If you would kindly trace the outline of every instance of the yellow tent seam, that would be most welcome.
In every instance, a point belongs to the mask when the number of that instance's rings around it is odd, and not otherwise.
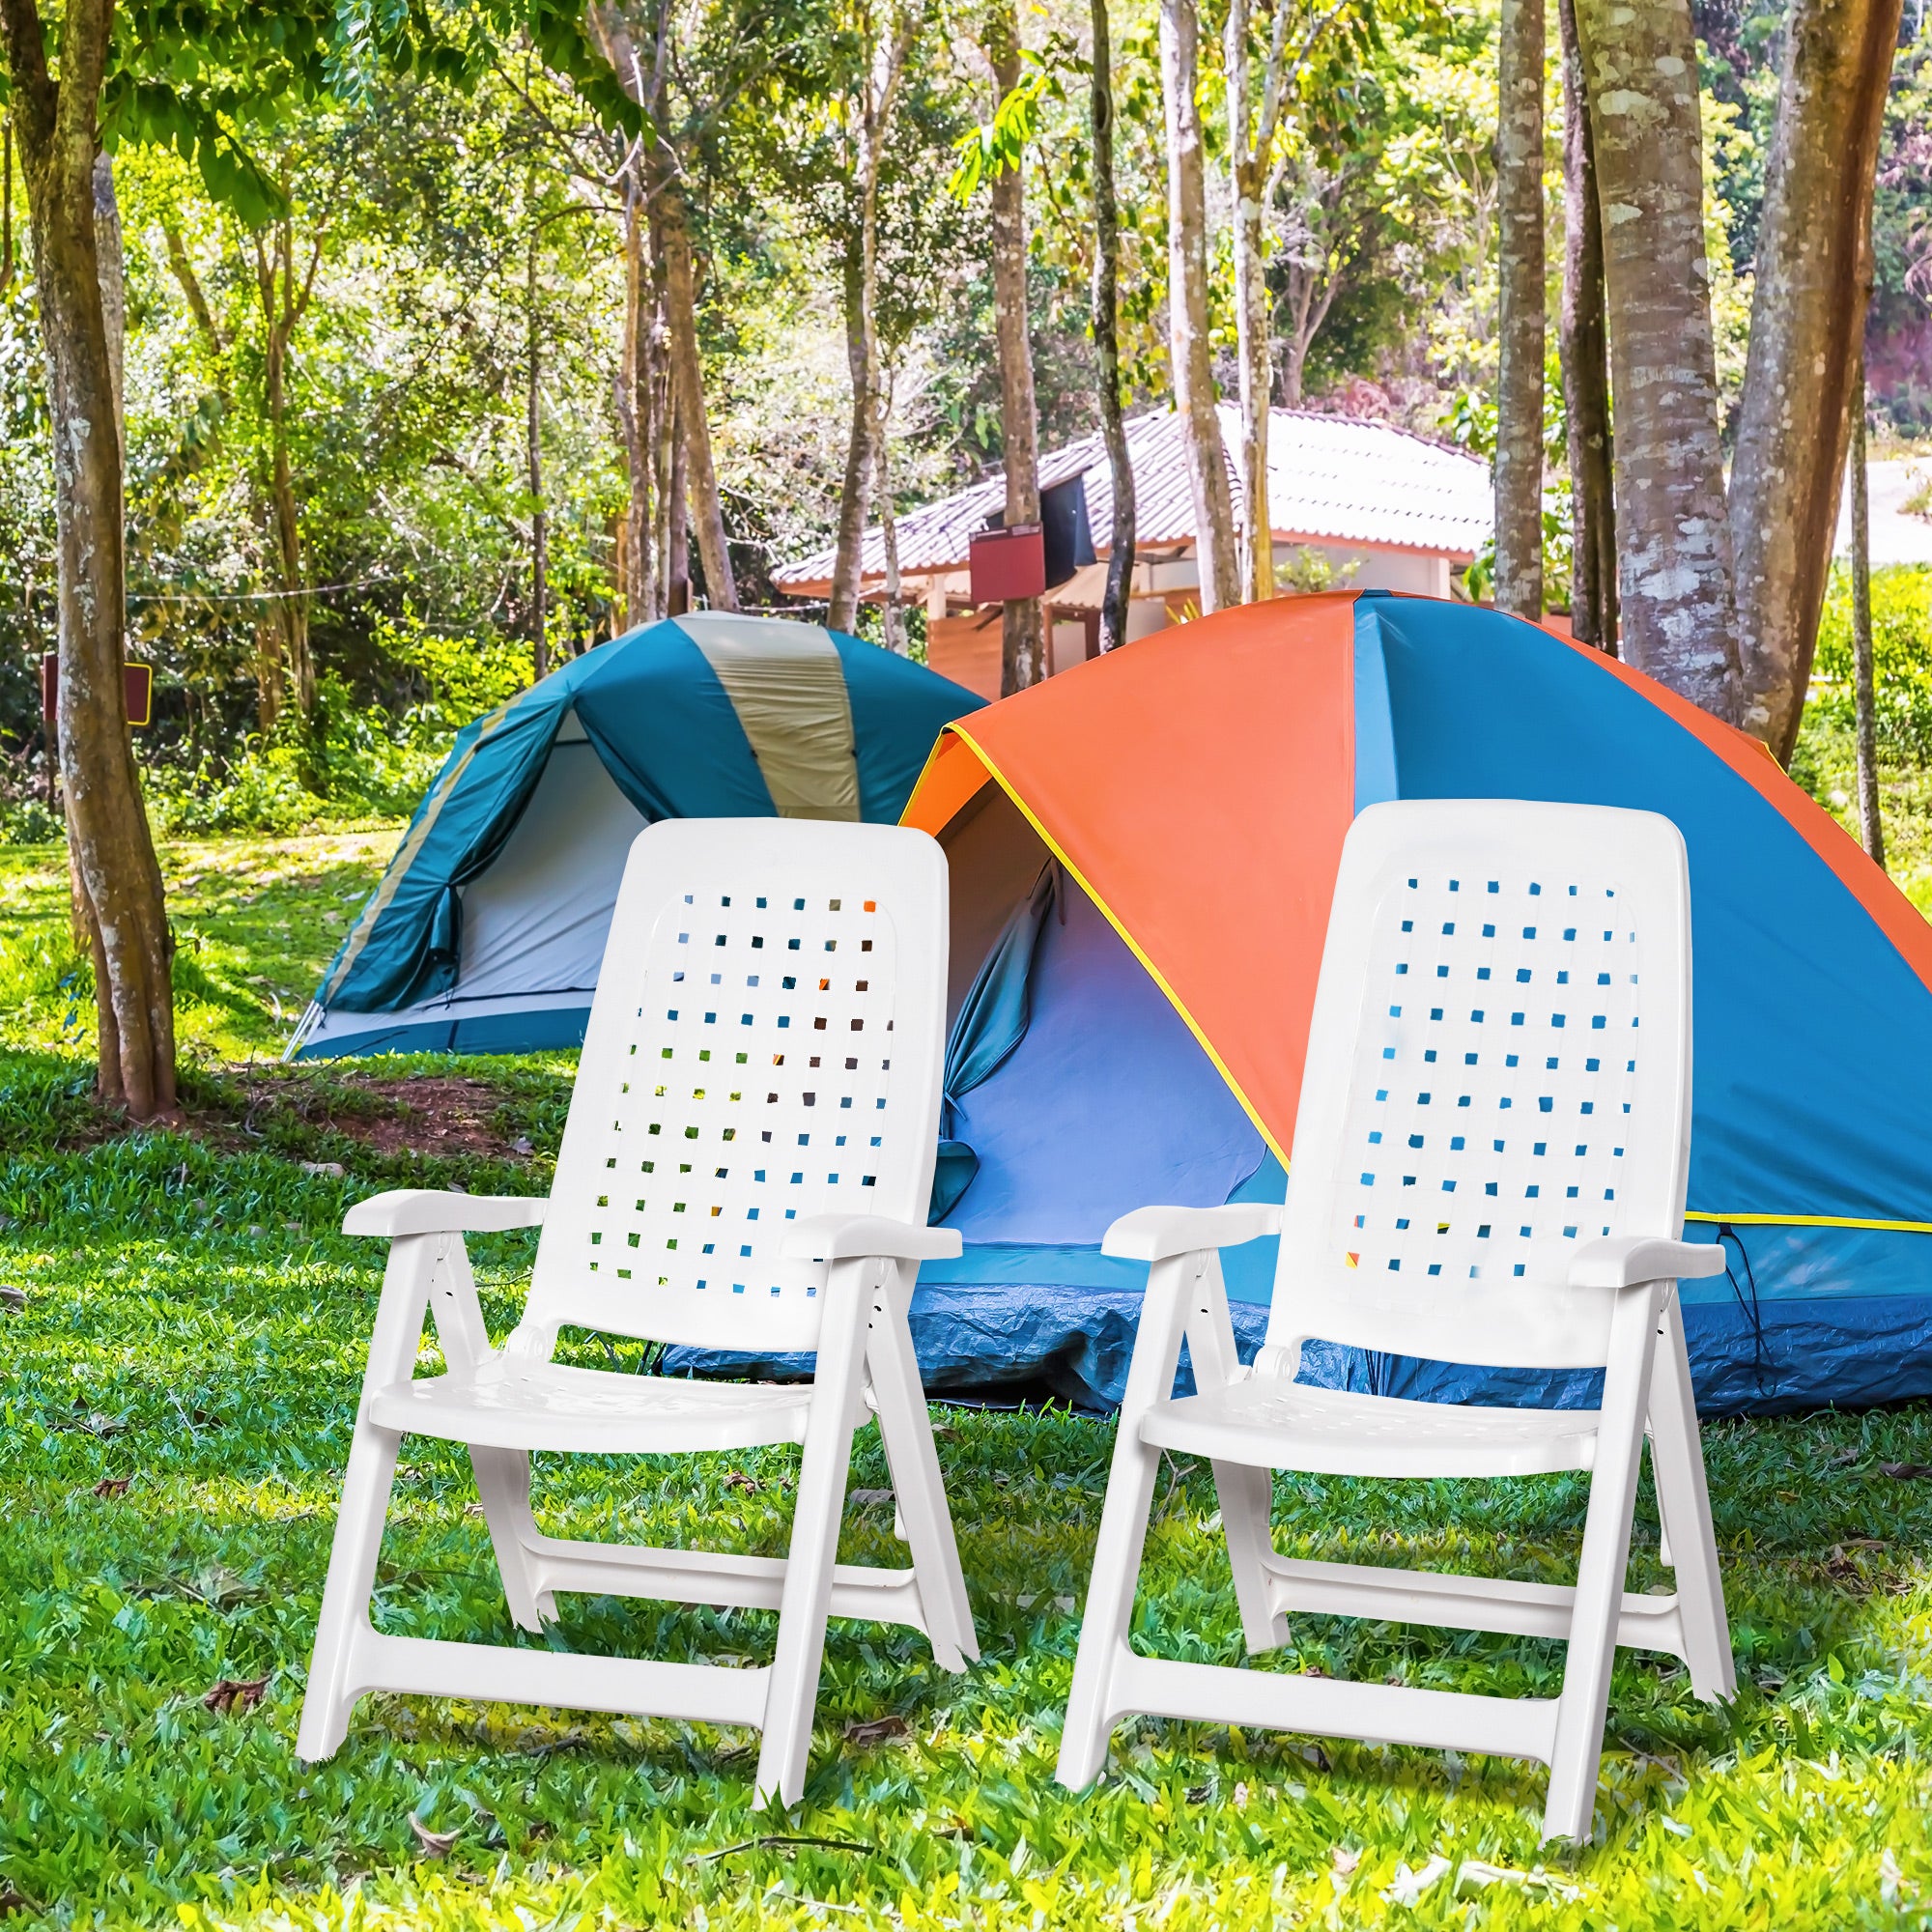
[[[1687,1209],[1686,1220],[1711,1224],[1842,1228],[1932,1235],[1932,1222],[1874,1218],[1766,1213],[1734,1213],[1720,1214]]]
[[[1062,848],[986,751],[956,720],[948,727],[963,740],[1038,835],[1058,862],[1064,866],[1154,981],[1200,1044],[1271,1151],[1286,1168],[1289,1158],[1199,1024],[1161,973],[1116,914]]]

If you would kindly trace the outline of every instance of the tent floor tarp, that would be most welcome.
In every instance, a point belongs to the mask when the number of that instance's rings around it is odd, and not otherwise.
[[[1932,1300],[1922,1294],[1758,1301],[1721,1277],[1697,1289],[1724,1298],[1685,1299],[1687,1336],[1697,1364],[1698,1407],[1705,1416],[1861,1407],[1922,1394],[1922,1364],[1932,1352]],[[934,1283],[921,1285],[911,1306],[911,1326],[925,1386],[933,1394],[993,1391],[1002,1386],[1044,1386],[1080,1407],[1116,1407],[1122,1396],[1142,1298],[1138,1289]],[[1302,1378],[1318,1384],[1416,1399],[1596,1406],[1602,1376],[1588,1371],[1558,1378],[1473,1366],[1455,1368],[1314,1343],[1304,1352]],[[799,1379],[810,1374],[810,1358],[676,1349],[665,1358],[666,1374],[753,1375]],[[1236,1299],[1230,1307],[1240,1358],[1251,1362],[1264,1341],[1266,1306]],[[1184,1356],[1178,1391],[1192,1389]]]

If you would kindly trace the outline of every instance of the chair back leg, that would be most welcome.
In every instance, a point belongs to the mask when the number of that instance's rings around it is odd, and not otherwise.
[[[922,1608],[936,1661],[948,1671],[959,1671],[980,1654],[972,1612],[907,1318],[910,1267],[895,1266],[869,1307],[866,1344],[866,1358],[903,1536],[910,1548]]]
[[[1557,1705],[1543,1837],[1583,1841],[1590,1835],[1618,1626],[1624,1589],[1657,1331],[1659,1286],[1655,1284],[1623,1291],[1612,1323],[1607,1370],[1561,1692]]]
[[[354,1653],[357,1635],[369,1630],[369,1605],[400,1445],[400,1436],[358,1417],[353,1437],[297,1742],[297,1756],[306,1763],[329,1758],[343,1742],[359,1690],[354,1680]]]
[[[753,1806],[762,1810],[774,1797],[786,1808],[798,1801],[804,1788],[852,1447],[852,1419],[871,1306],[875,1263],[840,1261],[830,1265],[826,1306],[817,1350],[812,1401],[806,1433],[755,1781]]]
[[[1688,1664],[1694,1693],[1703,1701],[1727,1701],[1736,1695],[1736,1676],[1679,1297],[1671,1294],[1661,1316],[1650,1397],[1652,1464],[1667,1563],[1673,1567]]]
[[[1271,1613],[1264,1558],[1273,1552],[1270,1533],[1272,1478],[1267,1470],[1215,1462],[1212,1469],[1245,1641],[1251,1656],[1280,1647],[1287,1639],[1287,1617]],[[1217,1252],[1208,1259],[1213,1277],[1208,1293],[1194,1298],[1184,1326],[1188,1354],[1197,1390],[1223,1387],[1239,1374],[1239,1362]]]
[[[538,1534],[530,1507],[529,1457],[526,1451],[470,1446],[469,1459],[510,1611],[517,1626],[530,1633],[540,1633],[546,1620],[555,1620],[554,1597],[536,1587],[537,1570],[529,1548]]]

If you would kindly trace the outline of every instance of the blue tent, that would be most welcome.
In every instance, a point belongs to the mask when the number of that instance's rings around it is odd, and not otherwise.
[[[624,860],[638,831],[662,817],[786,815],[891,822],[898,818],[940,728],[983,700],[908,660],[819,625],[703,612],[648,625],[592,650],[463,729],[385,872],[327,971],[291,1049],[296,1058],[413,1050],[525,1051],[580,1044]]]
[[[954,977],[944,1153],[935,1208],[966,1236],[961,1260],[923,1267],[912,1320],[931,1383],[1034,1377],[1086,1398],[1119,1398],[1146,1271],[1097,1252],[1106,1225],[1132,1207],[1282,1198],[1313,991],[1342,839],[1355,811],[1382,798],[1521,797],[1645,808],[1669,814],[1687,838],[1694,903],[1695,1058],[1689,1236],[1722,1243],[1730,1272],[1684,1289],[1698,1402],[1707,1412],[1863,1404],[1932,1393],[1932,926],[1759,747],[1623,665],[1492,611],[1364,592],[1249,606],[1143,639],[950,725],[905,815],[940,838],[951,860]],[[1592,1380],[1330,1351],[1311,1351],[1305,1371],[1339,1382],[1425,1397],[1592,1401]],[[1260,1344],[1272,1272],[1271,1242],[1225,1257],[1243,1348]]]

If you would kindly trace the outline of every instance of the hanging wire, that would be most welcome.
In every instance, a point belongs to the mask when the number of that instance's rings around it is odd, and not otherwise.
[[[1729,1223],[1719,1223],[1719,1245],[1734,1243],[1744,1269],[1748,1292],[1748,1299],[1730,1265],[1726,1247],[1726,1276],[1738,1305],[1749,1324],[1753,1347],[1753,1374],[1759,1395],[1766,1394],[1767,1372],[1770,1366],[1754,1272],[1744,1241]]]

